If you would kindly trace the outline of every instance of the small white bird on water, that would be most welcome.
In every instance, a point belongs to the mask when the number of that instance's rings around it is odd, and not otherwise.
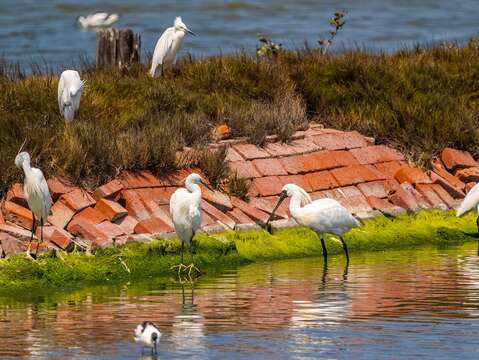
[[[37,226],[36,221],[40,222],[41,242],[43,244],[43,225],[50,213],[52,203],[51,198],[46,180],[41,170],[37,168],[31,167],[31,162],[30,155],[26,152],[20,152],[15,159],[15,165],[19,168],[23,170],[25,176],[24,181],[24,193],[29,207],[32,212],[33,220],[32,225],[30,242],[27,251],[27,255],[31,257],[30,252],[31,243]],[[35,253],[33,257],[36,257],[40,243],[38,244]]]
[[[158,354],[158,348],[160,340],[162,335],[159,329],[153,322],[146,321],[136,327],[135,332],[134,340],[142,345],[142,355],[144,347],[148,347],[151,348],[152,355],[154,354]]]
[[[188,33],[194,36],[196,36],[182,21],[181,17],[175,17],[174,26],[166,29],[161,36],[156,44],[152,59],[150,74],[153,77],[157,76],[158,72],[158,67],[160,67],[160,74],[163,75],[165,69],[173,65],[176,61],[176,57],[181,47],[184,36]]]
[[[179,188],[173,193],[170,199],[170,213],[175,229],[177,235],[180,239],[182,243],[181,248],[181,263],[178,267],[180,271],[182,268],[189,269],[189,274],[195,268],[193,262],[193,256],[191,252],[191,264],[186,267],[183,263],[184,244],[186,243],[191,251],[192,240],[196,232],[200,227],[201,223],[201,189],[199,185],[203,183],[201,176],[193,172],[192,174],[188,175],[185,181],[185,188]]]
[[[312,201],[307,192],[297,185],[293,184],[286,184],[282,189],[279,200],[277,204],[266,223],[267,227],[275,212],[282,202],[287,197],[291,197],[289,208],[291,214],[297,223],[310,228],[316,232],[320,239],[323,251],[323,257],[327,262],[327,250],[324,241],[323,235],[327,233],[331,233],[338,236],[342,244],[348,262],[349,264],[349,255],[347,246],[342,236],[346,232],[353,228],[360,226],[359,221],[344,207],[337,200],[326,198]]]
[[[79,109],[81,96],[84,88],[85,82],[81,80],[78,72],[74,70],[65,70],[61,75],[58,85],[58,103],[60,112],[64,117],[67,122],[71,122],[74,118],[75,114]]]
[[[90,14],[86,16],[79,16],[77,19],[80,24],[83,28],[94,27],[101,27],[110,26],[114,23],[119,19],[119,14],[109,14],[105,12],[97,12],[99,13]]]

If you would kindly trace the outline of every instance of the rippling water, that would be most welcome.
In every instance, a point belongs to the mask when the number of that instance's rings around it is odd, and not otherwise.
[[[321,259],[308,259],[256,264],[230,270],[217,277],[203,277],[193,286],[160,279],[139,284],[94,288],[71,293],[52,293],[21,298],[0,298],[0,358],[107,359],[141,359],[141,350],[133,341],[133,328],[142,321],[151,320],[158,324],[163,332],[159,356],[164,359],[217,359],[362,358],[411,358],[424,357],[434,359],[471,358],[479,349],[479,258],[475,256],[476,244],[470,244],[464,247],[448,250],[435,249],[367,254],[353,254],[352,263],[346,271],[342,257],[332,258],[326,270]]]
[[[392,50],[402,46],[447,39],[462,42],[477,34],[477,16],[479,5],[477,0],[315,0],[288,1],[284,0],[198,0],[194,1],[174,0],[106,0],[102,1],[94,0],[1,0],[0,5],[0,53],[8,59],[28,65],[32,61],[37,62],[41,59],[52,66],[69,65],[78,59],[79,54],[95,55],[95,32],[83,31],[76,26],[76,17],[98,11],[118,12],[121,16],[118,27],[129,27],[142,34],[144,53],[153,51],[157,39],[163,30],[170,26],[175,16],[181,15],[188,26],[200,36],[186,38],[185,49],[196,55],[208,55],[245,49],[251,52],[257,44],[256,33],[264,33],[289,47],[303,46],[304,40],[315,46],[318,38],[327,36],[329,17],[337,10],[348,10],[347,23],[337,40],[347,47],[365,47]]]

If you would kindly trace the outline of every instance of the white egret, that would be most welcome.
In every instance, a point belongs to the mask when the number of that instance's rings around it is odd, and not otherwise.
[[[160,339],[162,335],[158,327],[154,323],[146,321],[136,327],[135,332],[134,340],[142,345],[142,355],[143,353],[143,348],[147,347],[151,348],[152,354],[158,355],[158,347]]]
[[[184,243],[186,243],[191,251],[192,240],[196,232],[200,227],[201,223],[201,189],[199,185],[203,183],[201,176],[195,173],[188,175],[185,181],[185,188],[179,188],[173,193],[170,199],[170,213],[175,229],[177,235],[181,241],[181,264],[178,266],[179,270],[184,267],[189,269],[190,274],[194,267],[193,262],[187,267],[183,264]]]
[[[467,212],[475,208],[476,208],[477,213],[479,214],[479,183],[478,183],[470,190],[469,191],[466,196],[461,203],[456,212],[456,216],[459,217],[463,215]],[[476,220],[476,224],[479,232],[479,215]],[[479,254],[479,246],[478,248],[478,256]]]
[[[79,110],[80,102],[81,97],[85,82],[81,80],[78,72],[74,70],[65,70],[61,75],[58,85],[58,101],[60,113],[64,116],[66,122],[70,122],[73,120],[75,113]]]
[[[316,232],[320,239],[323,251],[323,257],[327,262],[327,250],[324,241],[323,235],[327,233],[331,233],[338,236],[342,244],[348,262],[349,264],[349,255],[347,246],[342,236],[347,231],[360,225],[359,221],[344,207],[337,200],[326,198],[312,201],[307,192],[300,187],[294,184],[286,184],[282,189],[279,200],[277,204],[266,223],[268,225],[277,209],[286,197],[291,197],[289,208],[291,214],[297,223],[310,228]]]
[[[32,212],[33,219],[31,232],[32,232],[27,252],[30,257],[30,248],[36,228],[36,221],[40,222],[41,242],[43,244],[43,225],[50,213],[52,203],[51,198],[46,180],[41,170],[37,168],[31,167],[31,160],[30,155],[26,152],[20,152],[15,159],[15,165],[19,168],[23,170],[25,176],[24,181],[24,193],[29,207]],[[36,256],[40,244],[38,244],[36,249],[35,256]]]
[[[157,74],[157,68],[160,67],[161,76],[163,74],[165,69],[169,67],[175,63],[177,54],[181,47],[184,36],[188,33],[194,36],[196,36],[182,21],[181,17],[175,17],[174,26],[166,29],[161,36],[156,44],[152,59],[150,74],[154,78]]]
[[[94,27],[101,27],[110,26],[114,23],[119,19],[119,14],[109,14],[105,12],[97,12],[99,13],[90,14],[86,16],[79,16],[77,19],[80,24],[83,28]]]

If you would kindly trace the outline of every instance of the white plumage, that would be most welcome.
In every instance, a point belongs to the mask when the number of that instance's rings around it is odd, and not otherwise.
[[[476,207],[477,209],[478,214],[479,212],[479,183],[478,183],[469,191],[458,208],[456,214],[457,218]]]
[[[114,23],[119,19],[119,14],[109,14],[105,12],[97,12],[99,13],[90,14],[86,16],[79,16],[78,21],[82,27],[86,28],[91,27],[95,27],[110,26]]]
[[[175,63],[177,54],[181,47],[185,34],[189,33],[195,36],[196,34],[189,30],[187,26],[182,21],[181,17],[175,17],[174,26],[166,29],[158,40],[153,54],[150,75],[153,77],[157,76],[159,67],[160,72],[163,76],[163,71]]]
[[[162,335],[158,327],[154,323],[146,321],[136,327],[135,332],[134,340],[142,345],[142,347],[147,347],[151,348],[153,353],[157,354],[159,342]]]
[[[35,225],[35,219],[40,222],[41,230],[41,242],[43,242],[43,225],[50,213],[52,203],[51,198],[46,180],[41,170],[40,169],[31,167],[31,160],[30,155],[26,152],[20,152],[15,159],[15,165],[19,168],[23,170],[25,176],[24,181],[24,193],[29,207],[33,215],[32,233],[30,241],[32,241],[36,226]]]
[[[78,72],[73,70],[65,70],[61,75],[58,85],[58,103],[60,112],[65,118],[66,122],[70,122],[74,119],[75,113],[79,110],[81,97],[85,83],[85,82],[81,80]]]

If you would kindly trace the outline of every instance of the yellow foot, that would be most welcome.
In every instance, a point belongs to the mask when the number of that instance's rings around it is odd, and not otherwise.
[[[192,279],[192,275],[200,275],[201,271],[192,263],[189,265],[181,264],[173,266],[169,269],[173,270],[177,270],[178,272],[178,277],[179,275],[180,279],[182,274],[187,274],[190,279]]]

